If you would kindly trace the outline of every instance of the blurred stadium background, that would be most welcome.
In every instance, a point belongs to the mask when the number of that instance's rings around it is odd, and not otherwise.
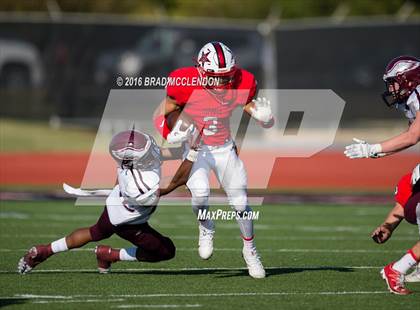
[[[393,0],[383,1],[305,0],[216,1],[149,0],[141,1],[117,0],[91,1],[49,0],[27,1],[0,0],[0,83],[1,123],[0,184],[3,200],[12,197],[19,192],[41,192],[58,193],[63,181],[76,185],[80,183],[110,89],[115,87],[116,76],[164,76],[177,67],[190,65],[199,48],[206,42],[216,40],[226,43],[237,55],[240,65],[256,75],[261,88],[297,89],[331,89],[347,102],[335,143],[326,150],[308,159],[284,158],[278,160],[270,180],[270,191],[286,193],[326,194],[349,193],[379,194],[383,201],[391,197],[394,185],[400,176],[411,170],[419,158],[419,147],[379,161],[367,160],[349,161],[342,154],[343,146],[355,136],[374,142],[399,133],[407,127],[406,120],[396,111],[389,109],[382,103],[380,95],[384,89],[382,79],[383,69],[389,60],[401,54],[420,56],[420,1]]]

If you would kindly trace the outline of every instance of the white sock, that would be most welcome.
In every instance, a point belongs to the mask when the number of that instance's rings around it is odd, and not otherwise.
[[[251,249],[255,248],[254,238],[253,237],[251,238],[244,238],[242,235],[243,242],[243,246],[246,248]]]
[[[122,249],[121,249],[119,253],[119,257],[121,261],[137,261],[136,255],[137,249],[137,247],[130,247],[132,248]]]
[[[403,274],[406,274],[409,269],[413,267],[417,264],[417,262],[411,253],[409,252],[396,262],[395,261],[394,265],[391,267],[395,270]]]
[[[67,251],[68,249],[65,236],[62,238],[57,240],[51,243],[51,248],[53,253],[57,253]]]
[[[209,230],[214,230],[215,228],[214,222],[210,220],[207,220],[203,221],[199,221],[199,225],[200,225],[205,228]]]

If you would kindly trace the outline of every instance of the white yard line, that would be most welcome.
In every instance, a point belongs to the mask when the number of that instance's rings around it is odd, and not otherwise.
[[[101,299],[77,299],[57,300],[36,300],[31,303],[37,304],[41,304],[60,303],[66,303],[64,304],[71,303],[92,303],[111,302],[122,302],[126,300],[122,298],[109,299],[105,299],[99,298]]]
[[[276,249],[258,249],[259,252],[274,252],[307,253],[368,253],[402,253],[406,251],[405,249],[395,250],[380,250],[358,249],[311,249],[299,248],[295,249],[289,248],[280,248]],[[239,246],[236,248],[214,248],[214,251],[223,252],[238,252],[242,250]],[[29,249],[24,249],[0,249],[0,252],[25,252]],[[175,250],[183,252],[197,251],[197,248],[178,248]],[[70,251],[94,251],[94,248],[80,248],[78,249],[73,249]]]
[[[301,240],[338,241],[354,241],[359,240],[361,241],[369,239],[368,237],[352,237],[338,236],[334,237],[328,236],[257,236],[256,238],[259,240],[271,240],[275,241],[278,240],[285,241],[283,240],[297,241]],[[56,239],[62,236],[59,234],[1,234],[0,238],[6,238],[4,239],[13,238],[47,238]],[[170,235],[175,240],[196,240],[199,238],[195,235]],[[411,241],[415,239],[410,235],[402,236],[395,236],[391,239],[395,240],[406,241]],[[243,239],[239,236],[223,236],[223,240],[240,240]]]
[[[182,304],[184,305],[176,304],[167,304],[159,305],[155,304],[145,305],[135,305],[130,304],[126,305],[120,305],[113,307],[116,308],[124,309],[135,308],[197,308],[203,306],[199,304]]]
[[[77,302],[84,298],[93,302],[99,301],[97,302],[116,301],[120,301],[125,298],[151,298],[174,297],[241,297],[264,296],[300,296],[323,295],[358,295],[381,294],[389,294],[389,291],[323,291],[319,292],[241,292],[207,293],[167,293],[145,294],[123,294],[107,295],[108,299],[107,300],[103,299],[104,295],[71,295],[66,296],[58,295],[49,295],[17,294],[13,296],[0,296],[0,299],[32,299],[36,300],[51,299],[57,302],[65,302],[72,301]],[[88,299],[93,296],[97,299]],[[113,297],[118,299],[111,299],[108,297]]]
[[[112,269],[112,271],[117,272],[151,272],[155,271],[160,272],[171,271],[169,272],[196,271],[214,271],[247,270],[247,267],[202,267],[204,268],[196,267],[190,268],[186,267],[184,268],[123,268],[125,269],[119,268]],[[328,270],[341,269],[380,269],[384,266],[272,266],[270,267],[265,267],[266,270],[291,269],[305,270],[318,269]],[[46,269],[34,270],[30,273],[61,273],[84,272],[89,272],[96,273],[98,269],[94,268],[88,269]],[[2,273],[6,273],[17,272],[14,270],[0,270],[0,274]],[[60,297],[65,299],[65,296]],[[94,297],[95,295],[90,296]]]

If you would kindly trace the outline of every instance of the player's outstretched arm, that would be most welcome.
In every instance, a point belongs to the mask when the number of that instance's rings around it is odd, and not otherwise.
[[[396,203],[393,209],[389,213],[382,224],[380,225],[372,232],[371,237],[375,242],[380,244],[386,242],[391,236],[393,232],[398,226],[404,218],[404,210],[400,203]]]
[[[181,164],[177,170],[169,185],[166,188],[160,189],[159,195],[162,196],[168,194],[177,188],[187,183],[192,167],[197,158],[198,154],[198,151],[191,149],[188,154],[186,158]]]
[[[382,150],[382,152],[387,153],[397,152],[403,150],[412,146],[416,144],[420,141],[420,110],[416,114],[416,118],[410,126],[407,131],[404,132],[399,135],[380,143]]]
[[[410,147],[416,144],[420,141],[420,112],[417,112],[416,119],[411,125],[406,132],[404,132],[397,136],[378,144],[370,144],[365,141],[358,139],[354,138],[354,143],[345,147],[344,154],[351,159],[364,158],[376,158],[381,157],[395,153]]]
[[[181,159],[184,152],[184,148],[182,145],[181,147],[167,148],[161,148],[162,157],[160,158],[164,161],[168,160],[172,160]]]

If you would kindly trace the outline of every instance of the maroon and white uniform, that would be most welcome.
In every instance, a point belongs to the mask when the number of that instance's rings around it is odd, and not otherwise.
[[[398,110],[402,111],[407,118],[409,120],[410,124],[415,120],[417,111],[420,111],[420,85],[416,87],[416,88],[410,95],[407,100],[405,104],[398,104],[397,107]]]
[[[111,192],[106,201],[106,207],[95,225],[90,227],[90,232],[93,241],[100,241],[116,234],[122,238],[131,242],[137,247],[136,258],[140,261],[154,262],[173,258],[175,254],[175,246],[169,238],[164,236],[149,226],[148,221],[151,215],[155,211],[159,198],[160,166],[160,153],[153,139],[148,135],[132,130],[116,134],[110,144],[110,152],[119,165],[117,172],[118,183]],[[135,165],[129,165],[125,160],[132,161]]]
[[[124,169],[118,168],[117,174],[118,176],[118,185],[116,185],[106,200],[106,206],[110,220],[113,225],[119,225],[124,223],[135,224],[139,224],[147,222],[150,216],[154,211],[159,199],[158,193],[160,178],[160,169],[158,168],[148,171],[143,171],[136,169]]]

